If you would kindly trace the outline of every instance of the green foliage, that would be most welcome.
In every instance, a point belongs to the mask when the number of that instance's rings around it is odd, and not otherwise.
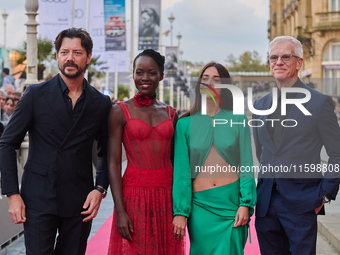
[[[247,51],[240,55],[238,59],[232,54],[228,55],[226,62],[227,62],[227,68],[229,72],[233,71],[252,72],[266,72],[269,70],[266,64],[262,64],[261,62],[261,58],[257,51],[252,51],[254,52]]]
[[[123,100],[124,96],[125,97],[129,98],[129,88],[123,85],[118,85],[118,100]],[[114,95],[114,98],[117,99],[116,95]],[[114,93],[111,89],[112,94]]]
[[[91,85],[92,79],[93,77],[100,78],[104,77],[105,76],[105,72],[103,71],[97,71],[96,66],[99,66],[105,63],[106,62],[100,61],[98,61],[98,60],[100,56],[92,56],[90,63],[88,67],[88,81]]]
[[[170,89],[168,88],[164,88],[164,103],[170,105]],[[176,108],[177,102],[177,98],[175,90],[173,94],[174,95],[173,99],[173,103]]]
[[[47,40],[38,39],[37,42],[38,50],[37,54],[38,62],[38,80],[44,79],[43,78],[43,72],[46,68],[43,62],[52,56],[53,45],[51,41]],[[22,47],[23,48],[16,51],[20,54],[20,58],[17,60],[17,64],[23,64],[23,63],[26,59],[27,42],[25,41],[24,40]]]
[[[194,77],[198,77],[200,72],[201,71],[196,71],[198,72],[192,72],[191,76]]]
[[[38,58],[38,62],[39,64],[43,62],[43,61],[48,59],[49,56],[51,56],[53,48],[53,45],[51,41],[38,39],[38,54],[37,52]]]

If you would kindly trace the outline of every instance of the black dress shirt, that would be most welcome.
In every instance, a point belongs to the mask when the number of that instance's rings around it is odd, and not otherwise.
[[[71,98],[68,95],[70,91],[69,90],[67,86],[60,76],[59,77],[59,78],[61,89],[63,96],[63,97],[67,111],[69,114],[72,120],[72,124],[74,125],[81,113],[84,105],[85,99],[86,88],[86,84],[84,81],[83,86],[83,91],[79,98],[78,99],[73,109]]]

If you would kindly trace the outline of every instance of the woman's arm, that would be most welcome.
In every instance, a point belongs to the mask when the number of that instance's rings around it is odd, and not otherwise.
[[[117,226],[119,234],[124,238],[131,241],[132,238],[129,231],[133,232],[133,228],[132,223],[124,207],[122,195],[122,169],[121,165],[122,159],[122,148],[123,132],[126,121],[124,116],[123,111],[119,105],[114,105],[111,109],[108,120],[108,158],[109,180],[110,185],[112,194],[114,201],[117,218]]]
[[[188,137],[187,130],[191,130],[190,129],[189,117],[185,117],[177,122],[175,133],[174,146],[174,161],[173,196],[173,209],[174,213],[173,226],[173,232],[176,239],[183,238],[184,234],[185,236],[186,219],[189,215],[191,211],[192,190],[191,183],[190,160],[189,144],[190,138]]]
[[[239,135],[239,155],[240,160],[239,165],[240,191],[240,205],[235,219],[235,223],[234,227],[236,227],[247,224],[249,218],[253,213],[253,209],[255,205],[257,200],[256,187],[254,176],[253,167],[253,161],[251,145],[251,140],[250,129],[248,125],[240,126]],[[248,120],[244,114],[243,118],[245,118],[247,124]]]

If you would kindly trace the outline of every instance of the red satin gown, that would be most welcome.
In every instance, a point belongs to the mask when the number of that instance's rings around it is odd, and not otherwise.
[[[129,111],[124,103],[118,103],[122,108],[127,121],[124,129],[123,138],[123,142],[126,152],[128,162],[126,170],[123,177],[123,190],[122,190],[124,206],[132,222],[134,231],[132,234],[132,241],[124,240],[119,234],[117,228],[116,214],[114,210],[110,241],[108,254],[113,255],[159,255],[184,254],[184,241],[175,239],[173,235],[172,218],[173,220],[172,199],[173,167],[170,160],[171,142],[174,133],[173,122],[170,106],[168,108],[169,114],[169,118],[163,121],[154,127],[139,119],[131,118]]]

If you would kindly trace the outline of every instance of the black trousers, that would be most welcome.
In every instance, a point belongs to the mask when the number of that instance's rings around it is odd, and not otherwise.
[[[84,255],[86,250],[88,236],[89,236],[92,224],[92,220],[85,223],[81,220],[85,217],[81,215],[78,217],[62,217],[41,212],[26,207],[26,221],[24,224],[24,232],[26,251],[26,255]]]

